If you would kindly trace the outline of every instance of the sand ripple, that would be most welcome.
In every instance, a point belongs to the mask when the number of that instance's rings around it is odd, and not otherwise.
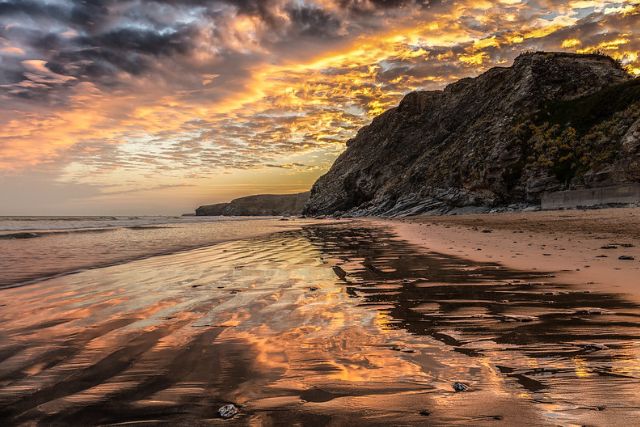
[[[213,247],[137,261],[48,280],[27,287],[3,290],[0,308],[0,416],[6,423],[97,424],[128,422],[217,422],[217,408],[231,401],[242,409],[235,422],[242,424],[386,424],[480,425],[501,422],[537,425],[580,424],[619,425],[640,416],[638,343],[640,307],[616,295],[592,293],[553,282],[546,274],[508,270],[496,264],[483,264],[425,251],[398,241],[386,230],[356,223],[336,225],[311,225],[300,230],[220,244]],[[470,386],[467,392],[456,393],[451,385],[457,380]]]

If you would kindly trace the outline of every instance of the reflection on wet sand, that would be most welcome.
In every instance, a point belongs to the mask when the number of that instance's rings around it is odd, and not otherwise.
[[[590,293],[555,283],[550,275],[506,270],[495,264],[481,264],[420,250],[397,240],[385,230],[359,223],[313,226],[263,237],[226,243],[185,253],[158,257],[54,279],[30,286],[2,291],[0,309],[0,418],[11,424],[38,422],[45,424],[88,424],[134,422],[204,422],[267,425],[411,424],[428,422],[432,425],[518,423],[537,425],[627,424],[640,415],[640,396],[634,389],[640,376],[638,307],[617,295]],[[230,401],[242,410],[232,422],[216,419],[217,408]],[[470,390],[456,394],[451,385],[457,381],[467,384]]]

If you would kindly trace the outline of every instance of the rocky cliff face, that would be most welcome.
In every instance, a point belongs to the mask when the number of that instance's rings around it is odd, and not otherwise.
[[[301,214],[303,208],[309,197],[309,192],[286,195],[256,195],[239,198],[227,203],[202,206],[196,209],[196,216],[266,216],[297,215]]]
[[[476,78],[466,78],[439,91],[409,93],[397,107],[385,112],[359,131],[329,171],[315,183],[305,210],[308,215],[340,214],[361,215],[404,215],[428,212],[433,213],[539,203],[542,192],[640,180],[640,154],[638,138],[640,131],[640,82],[631,78],[616,62],[606,56],[557,53],[533,53],[521,55],[510,68],[494,68]]]

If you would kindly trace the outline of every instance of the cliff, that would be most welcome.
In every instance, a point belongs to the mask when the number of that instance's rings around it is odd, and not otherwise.
[[[422,91],[408,94],[398,106],[378,116],[347,143],[347,149],[336,161],[330,170],[314,184],[304,213],[311,215],[338,214],[387,216],[489,209],[504,206],[520,207],[540,203],[541,194],[551,191],[609,185],[640,181],[640,81],[629,76],[618,63],[606,56],[539,52],[520,55],[511,67],[494,68],[475,78],[462,79],[440,91]]]
[[[281,195],[256,195],[239,198],[228,203],[224,203],[202,206],[196,209],[196,216],[266,216],[297,215],[301,214],[303,208],[309,197],[309,192],[304,193]]]

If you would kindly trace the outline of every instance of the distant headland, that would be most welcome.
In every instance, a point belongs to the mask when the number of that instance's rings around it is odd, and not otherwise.
[[[230,202],[201,206],[196,209],[196,216],[291,216],[300,215],[309,197],[309,191],[304,193],[275,195],[271,194],[246,196],[241,198],[235,199]]]

